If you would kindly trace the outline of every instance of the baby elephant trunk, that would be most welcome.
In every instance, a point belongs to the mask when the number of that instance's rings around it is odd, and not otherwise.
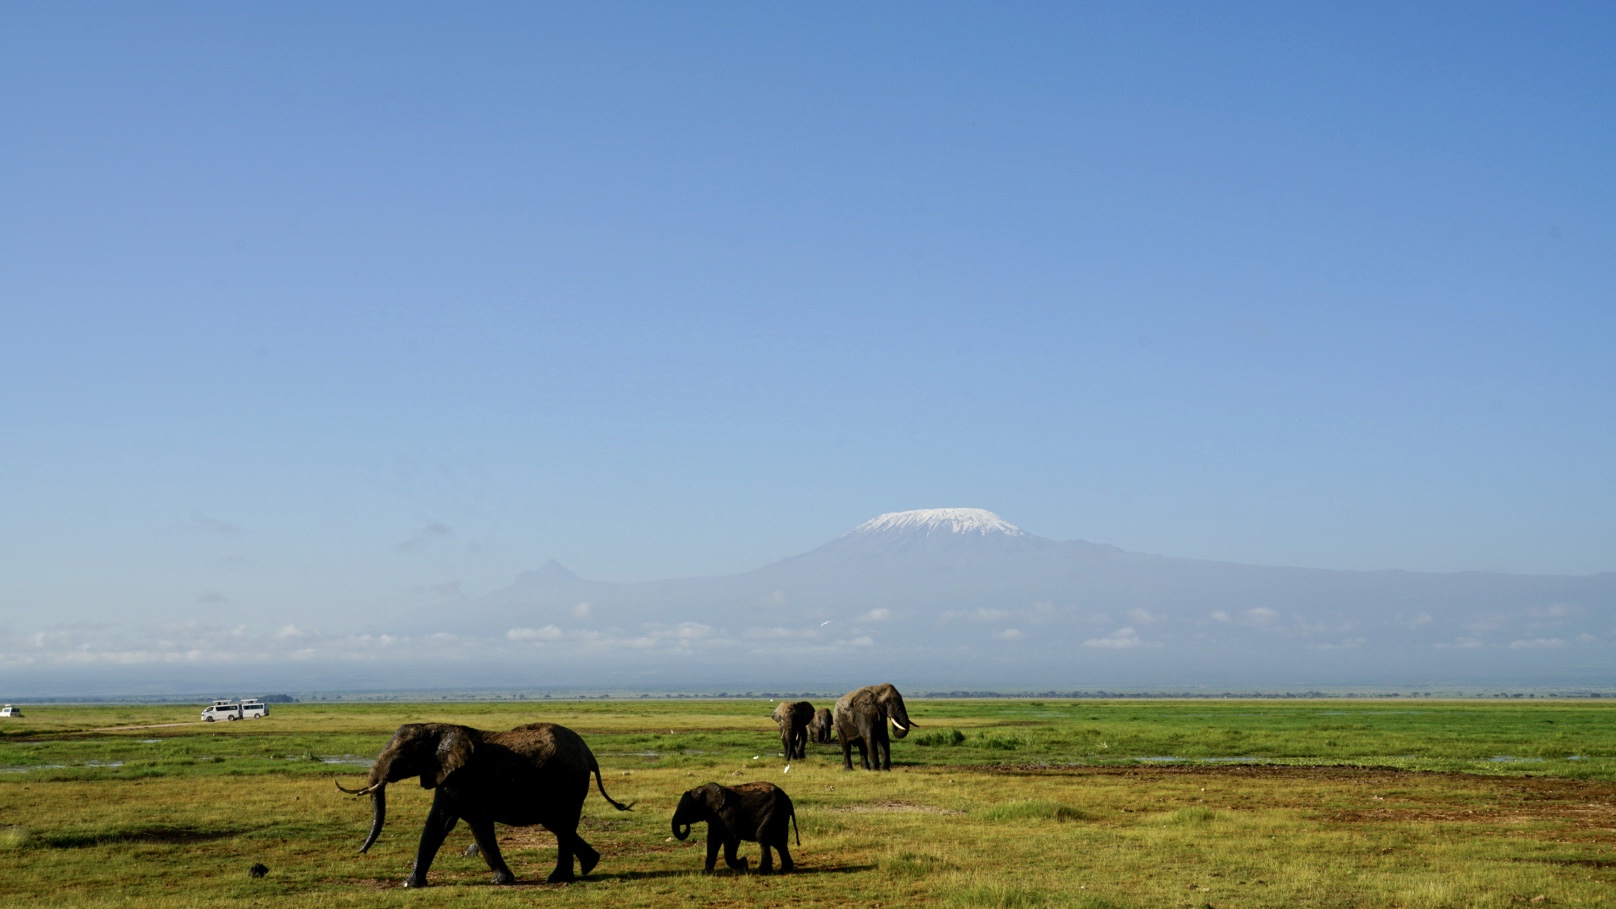
[[[690,834],[691,830],[690,816],[694,809],[693,801],[688,793],[682,797],[671,822],[673,835],[680,841],[686,840]]]

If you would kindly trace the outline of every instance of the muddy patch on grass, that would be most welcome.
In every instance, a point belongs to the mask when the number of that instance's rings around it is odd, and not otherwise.
[[[854,805],[830,807],[818,809],[827,813],[917,813],[943,815],[964,815],[962,810],[888,800],[874,802]]]
[[[143,827],[78,834],[63,834],[39,837],[36,841],[39,845],[50,848],[65,849],[82,848],[115,844],[137,844],[186,845],[214,841],[238,836],[245,831],[231,830],[214,830],[169,826],[148,826]]]

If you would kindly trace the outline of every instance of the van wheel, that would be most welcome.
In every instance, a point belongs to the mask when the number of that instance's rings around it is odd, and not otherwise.
[[[230,715],[226,717],[228,721],[234,721],[238,718],[234,715]]]
[[[214,717],[210,716],[204,717],[204,721],[209,723],[214,722]]]

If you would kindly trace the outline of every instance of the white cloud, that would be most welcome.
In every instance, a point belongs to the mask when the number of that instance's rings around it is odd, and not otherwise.
[[[517,642],[548,642],[560,639],[564,633],[559,627],[552,624],[549,624],[538,628],[526,627],[511,628],[506,632],[506,639]]]
[[[993,637],[1003,640],[1013,641],[1021,639],[1025,637],[1024,633],[1018,629],[1014,628],[1009,628],[995,633]]]
[[[849,641],[845,642],[847,646],[858,647],[871,647],[875,646],[875,642],[873,638],[869,636],[858,636]]]
[[[1278,614],[1275,610],[1264,607],[1259,607],[1245,610],[1243,617],[1245,624],[1261,627],[1271,626],[1278,618]]]
[[[1133,627],[1123,627],[1104,637],[1087,640],[1083,643],[1087,646],[1105,649],[1126,649],[1141,646],[1142,641]]]
[[[1140,625],[1150,625],[1157,624],[1163,621],[1163,618],[1154,614],[1143,608],[1133,608],[1125,611],[1124,615],[1135,624]]]
[[[300,640],[310,637],[307,633],[302,631],[292,624],[288,624],[279,629],[275,634],[275,639],[282,641],[291,641]]]
[[[1256,607],[1240,613],[1238,617],[1233,616],[1226,610],[1219,609],[1212,612],[1208,615],[1212,620],[1224,624],[1237,624],[1249,627],[1267,627],[1273,625],[1279,617],[1279,613],[1272,609],[1264,607]]]
[[[591,604],[587,601],[581,601],[571,608],[571,612],[574,617],[579,618],[587,618],[590,614],[592,610]]]
[[[1537,638],[1535,639],[1516,640],[1509,643],[1509,648],[1517,650],[1530,649],[1550,649],[1563,647],[1567,645],[1563,639],[1555,638]]]
[[[625,646],[637,649],[656,649],[668,646],[681,650],[692,650],[696,644],[709,642],[714,639],[714,629],[710,626],[700,623],[685,622],[672,626],[654,624],[645,626],[645,632],[639,636],[620,642]]]
[[[169,626],[127,629],[117,626],[90,626],[59,628],[33,634],[21,640],[20,647],[9,648],[0,640],[0,665],[31,666],[104,666],[246,664],[261,664],[286,659],[301,661],[324,659],[343,661],[373,659],[384,653],[392,655],[406,653],[415,641],[389,635],[327,636],[288,624],[273,630],[257,631],[243,625],[222,626],[188,622]]]
[[[889,619],[891,615],[890,609],[886,608],[876,608],[863,615],[860,620],[875,622],[883,622]]]
[[[817,628],[791,628],[779,626],[761,627],[747,629],[743,634],[746,638],[756,640],[804,640],[813,639],[819,636]]]

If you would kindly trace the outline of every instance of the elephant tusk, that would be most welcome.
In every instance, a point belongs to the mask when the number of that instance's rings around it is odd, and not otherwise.
[[[374,784],[358,790],[349,789],[334,781],[334,785],[342,792],[356,797],[368,795],[374,792],[380,784]]]
[[[892,723],[895,728],[901,731],[906,731],[906,727],[902,724],[897,722],[896,720],[892,720]]]

